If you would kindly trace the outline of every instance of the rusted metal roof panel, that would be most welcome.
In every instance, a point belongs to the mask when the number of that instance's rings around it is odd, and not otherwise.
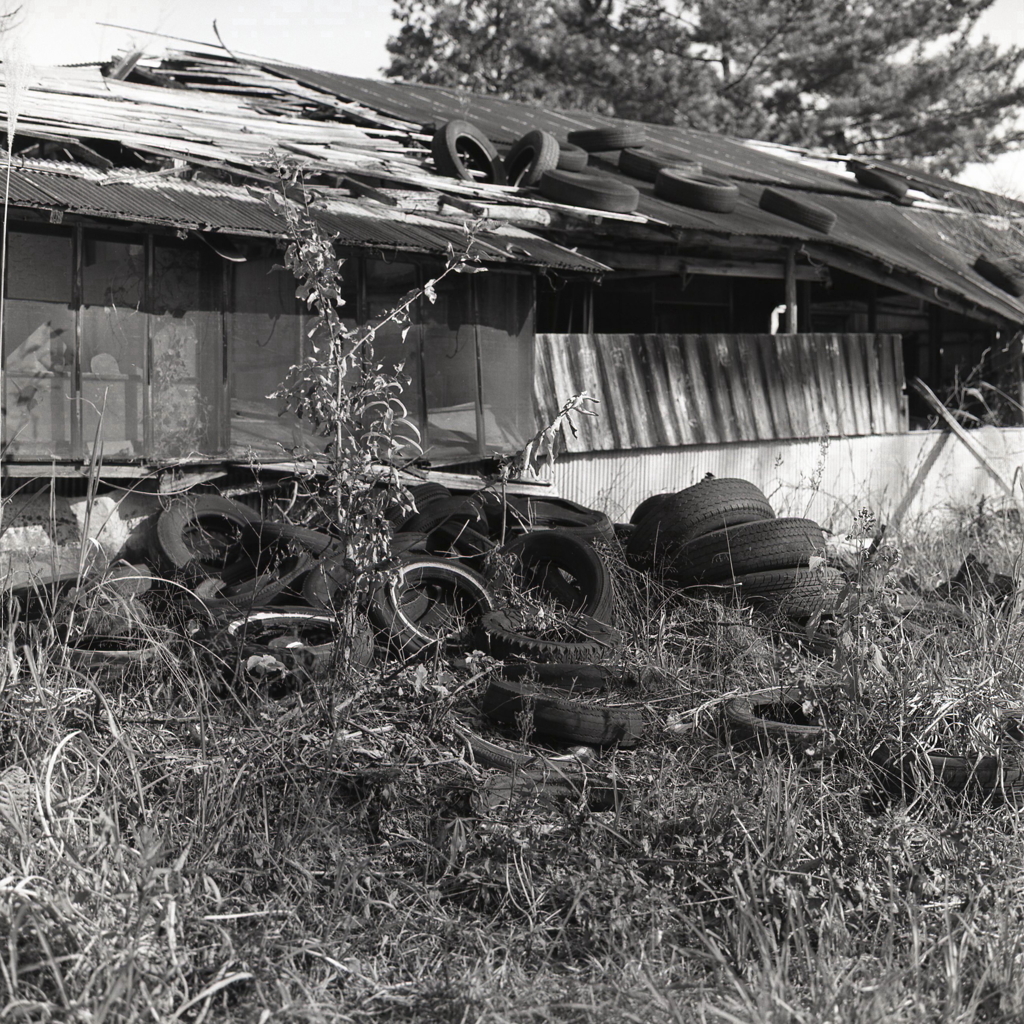
[[[281,237],[288,228],[282,216],[243,189],[223,184],[156,181],[143,175],[125,180],[83,169],[79,174],[24,167],[11,169],[10,204],[113,219],[183,228]],[[467,234],[460,226],[438,220],[434,223],[380,206],[373,214],[361,212],[357,201],[313,211],[325,230],[336,235],[341,245],[422,253],[446,254],[450,246],[459,252],[466,247]],[[497,231],[477,233],[474,252],[482,262],[523,263],[591,272],[606,270],[601,264],[522,231],[511,238]]]

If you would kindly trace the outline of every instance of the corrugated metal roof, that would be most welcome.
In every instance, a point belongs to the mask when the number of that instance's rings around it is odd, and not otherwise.
[[[75,213],[118,220],[192,229],[280,237],[288,231],[284,219],[244,188],[211,182],[184,182],[139,174],[126,179],[122,171],[107,175],[88,168],[77,173],[73,165],[55,163],[45,169],[38,160],[34,166],[14,167],[11,174],[10,205]],[[445,254],[451,245],[458,252],[466,247],[467,234],[459,225],[423,215],[412,215],[380,204],[338,199],[313,210],[318,220],[342,245],[420,253]],[[606,268],[602,264],[525,232],[516,233],[514,249],[503,231],[478,231],[472,251],[482,262],[528,264],[598,273]]]
[[[635,123],[642,129],[646,145],[664,153],[698,161],[710,173],[731,178],[738,183],[742,197],[736,211],[727,215],[701,212],[656,198],[651,185],[628,179],[641,190],[640,214],[681,228],[730,236],[765,237],[810,244],[819,255],[845,250],[912,275],[1012,321],[1024,323],[1024,305],[983,279],[969,266],[981,250],[952,231],[942,232],[935,213],[900,206],[857,184],[852,173],[838,169],[833,172],[782,157],[736,139],[676,127]],[[364,104],[388,114],[426,125],[455,118],[471,120],[496,143],[510,143],[533,128],[545,129],[564,141],[571,130],[625,123],[619,119],[595,114],[552,111],[532,105],[435,86],[367,80],[274,63],[264,63],[262,67],[339,97]],[[835,228],[827,236],[759,209],[758,202],[764,185],[815,193],[811,199],[837,213]],[[930,194],[965,193],[965,188],[896,165],[877,163]],[[616,174],[614,157],[593,162]]]

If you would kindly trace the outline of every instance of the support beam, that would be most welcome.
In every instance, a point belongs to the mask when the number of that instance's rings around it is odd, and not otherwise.
[[[791,248],[787,250],[785,266],[785,301],[786,305],[785,324],[785,334],[798,334],[797,278],[796,273],[795,255],[794,250]]]
[[[655,274],[667,274],[682,273],[711,276],[783,280],[785,276],[785,264],[781,262],[706,259],[662,254],[612,251],[596,248],[579,248],[580,254],[604,263],[616,270],[644,272]],[[828,267],[795,266],[794,271],[797,280],[827,282],[829,278]]]

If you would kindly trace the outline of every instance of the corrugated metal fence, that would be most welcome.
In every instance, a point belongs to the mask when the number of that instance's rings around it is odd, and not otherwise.
[[[901,433],[907,429],[900,336],[887,334],[705,335],[630,335],[540,334],[536,336],[535,401],[540,422],[550,423],[566,399],[585,390],[600,401],[598,416],[578,418],[578,437],[565,436],[567,452],[601,451],[786,438],[807,438]]]

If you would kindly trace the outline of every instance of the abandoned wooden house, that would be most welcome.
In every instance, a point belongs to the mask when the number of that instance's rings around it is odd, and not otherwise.
[[[647,494],[686,486],[709,472],[755,479],[781,506],[810,510],[823,522],[839,521],[864,505],[879,513],[929,511],[1013,490],[1023,457],[1021,340],[1024,306],[1006,263],[1024,207],[917,171],[875,162],[856,163],[680,129],[563,112],[440,88],[356,79],[193,47],[155,57],[133,52],[108,65],[34,70],[23,90],[0,89],[13,150],[4,167],[7,228],[3,315],[3,472],[6,477],[83,479],[95,457],[106,481],[189,470],[205,478],[238,463],[286,473],[301,457],[305,432],[272,394],[312,342],[292,277],[278,266],[286,222],[264,194],[280,187],[282,165],[301,176],[314,215],[346,258],[344,285],[352,324],[368,322],[443,268],[447,253],[471,248],[475,271],[446,276],[435,303],[418,302],[406,340],[397,325],[379,331],[377,353],[405,366],[407,404],[423,435],[420,474],[486,472],[493,457],[515,451],[575,393],[599,398],[598,416],[583,418],[547,482],[563,494],[624,517]],[[629,182],[640,193],[630,209],[595,208],[586,190],[557,193],[453,174],[430,154],[437,133],[454,120],[470,122],[502,154],[538,128],[567,144],[571,132],[604,131],[606,142],[589,146],[588,181]],[[729,194],[729,202],[710,207],[652,185],[650,168],[678,164]],[[927,390],[955,400],[971,441],[953,441]]]

